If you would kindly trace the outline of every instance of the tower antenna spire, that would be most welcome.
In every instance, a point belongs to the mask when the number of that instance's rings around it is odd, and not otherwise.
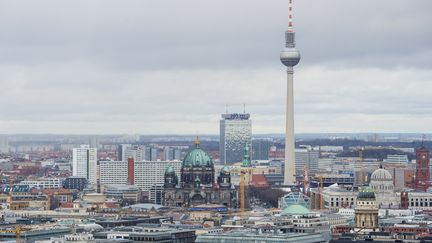
[[[289,18],[288,29],[289,31],[293,31],[293,22],[292,7],[292,0],[289,0]]]

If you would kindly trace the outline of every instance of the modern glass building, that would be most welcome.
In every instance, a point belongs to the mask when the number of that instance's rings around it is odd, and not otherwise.
[[[250,114],[244,113],[232,113],[230,114],[222,114],[222,118],[220,121],[220,159],[221,163],[226,164],[231,164],[237,162],[242,162],[244,154],[244,149],[247,145],[251,145],[252,126],[250,118]]]

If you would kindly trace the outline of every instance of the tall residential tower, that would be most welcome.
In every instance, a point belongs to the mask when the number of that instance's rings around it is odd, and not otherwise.
[[[73,148],[73,176],[77,176],[86,178],[89,184],[97,184],[97,148],[92,148],[88,145],[82,145],[78,148]]]
[[[222,164],[230,164],[243,161],[244,148],[251,145],[252,129],[252,123],[250,119],[250,114],[246,113],[233,113],[229,114],[223,114],[220,123],[220,160]]]
[[[295,185],[295,152],[294,150],[295,146],[294,123],[294,104],[293,81],[293,77],[294,71],[293,67],[299,63],[300,59],[300,53],[295,47],[295,33],[293,28],[292,19],[292,0],[289,0],[289,18],[288,29],[285,33],[285,39],[286,41],[284,50],[281,52],[280,57],[281,62],[287,67],[287,88],[286,121],[285,153],[285,161],[284,184],[287,185]]]

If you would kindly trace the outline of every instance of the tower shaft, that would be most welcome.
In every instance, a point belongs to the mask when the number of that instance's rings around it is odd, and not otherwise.
[[[293,76],[294,72],[292,67],[287,67],[287,89],[286,112],[286,125],[285,148],[285,152],[284,185],[294,185],[296,180],[295,179],[295,146],[294,123],[294,107]]]

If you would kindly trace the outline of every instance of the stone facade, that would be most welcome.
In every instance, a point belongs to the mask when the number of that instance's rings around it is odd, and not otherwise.
[[[180,207],[185,207],[194,206],[207,203],[218,204],[230,207],[235,206],[235,191],[232,186],[230,173],[228,167],[223,167],[215,182],[215,169],[211,158],[205,151],[200,148],[198,139],[197,138],[196,148],[189,152],[182,164],[180,179],[178,177],[175,173],[172,167],[167,167],[164,179],[164,195],[163,200],[165,206]]]
[[[361,231],[366,232],[371,231],[375,231],[379,229],[378,214],[379,209],[376,200],[374,192],[369,189],[365,189],[364,191],[360,192],[357,198],[357,201],[355,209],[355,215],[356,233]]]

